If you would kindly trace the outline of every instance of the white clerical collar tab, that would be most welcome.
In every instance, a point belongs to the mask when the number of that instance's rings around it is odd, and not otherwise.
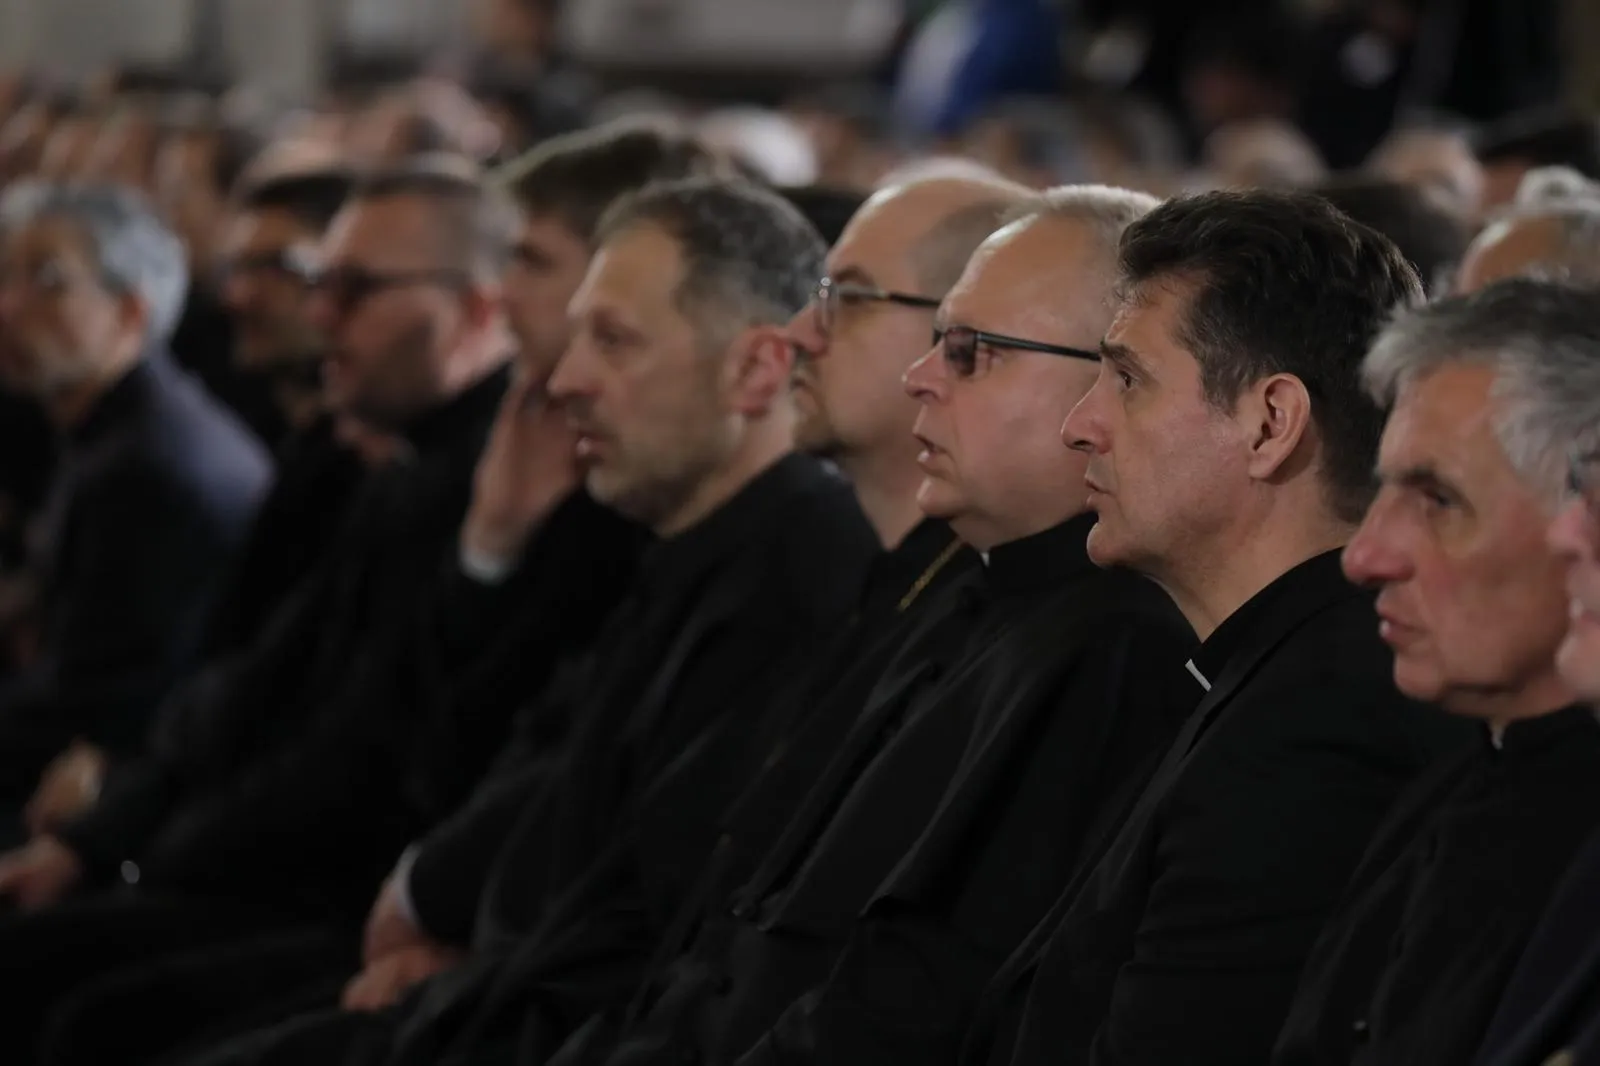
[[[1212,688],[1212,684],[1204,675],[1191,659],[1185,663],[1188,672],[1192,675],[1205,691],[1209,692]]]

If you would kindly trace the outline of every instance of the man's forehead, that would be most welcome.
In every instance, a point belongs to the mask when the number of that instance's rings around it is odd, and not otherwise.
[[[670,303],[681,277],[682,263],[676,240],[658,229],[642,227],[616,235],[600,247],[575,300],[575,306],[606,307],[624,310],[640,311]]]
[[[1385,465],[1405,465],[1426,461],[1439,466],[1487,447],[1498,449],[1492,425],[1494,370],[1485,366],[1462,364],[1438,368],[1410,384],[1398,396],[1384,433],[1382,449]]]

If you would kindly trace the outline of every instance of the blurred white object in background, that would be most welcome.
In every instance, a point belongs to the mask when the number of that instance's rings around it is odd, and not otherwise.
[[[699,134],[713,149],[741,162],[775,185],[798,186],[814,183],[817,176],[817,162],[810,139],[798,123],[779,113],[756,108],[731,108],[709,112],[697,124]]]

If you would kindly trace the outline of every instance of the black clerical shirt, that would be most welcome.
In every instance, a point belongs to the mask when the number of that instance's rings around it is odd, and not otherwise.
[[[1391,654],[1379,639],[1371,596],[1346,582],[1335,551],[1291,569],[1240,609],[1238,624],[1220,626],[1193,661],[1208,690],[1121,826],[1073,879],[1057,904],[992,981],[967,1037],[961,1059],[968,1064],[1122,1064],[1228,1066],[1265,1061],[1280,1027],[1302,962],[1382,816],[1402,789],[1440,754],[1464,742],[1463,724],[1403,699],[1393,685]]]
[[[1478,745],[1411,788],[1385,820],[1311,955],[1272,1060],[1276,1066],[1334,1065],[1468,1066],[1507,981],[1560,876],[1600,819],[1600,725],[1589,708],[1579,706],[1509,725],[1497,742],[1485,730]]]
[[[1106,738],[1162,709],[1116,698],[1117,681],[1129,645],[1170,641],[1172,654],[1187,648],[1186,629],[1155,590],[1129,575],[1104,572],[1090,564],[1083,544],[1094,518],[1085,516],[992,551],[984,571],[949,591],[924,624],[907,640],[754,874],[733,895],[730,909],[705,926],[651,1012],[619,1050],[614,1062],[664,1062],[683,1052],[726,1062],[759,1040],[792,1002],[825,979],[855,928],[856,919],[903,856],[923,835],[976,732],[987,737],[1016,724],[1061,715],[1079,723],[1087,765],[1107,751]],[[1057,794],[1056,829],[1064,841],[1080,832],[1094,802],[1067,789]],[[958,849],[956,837],[973,844],[985,832],[981,815],[938,845]],[[1049,875],[1019,867],[1015,879],[1024,884]]]

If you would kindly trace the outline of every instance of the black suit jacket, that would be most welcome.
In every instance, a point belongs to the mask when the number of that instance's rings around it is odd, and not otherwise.
[[[16,798],[29,793],[45,763],[78,736],[120,753],[141,746],[155,704],[192,664],[200,646],[204,621],[271,479],[271,460],[245,429],[163,355],[153,352],[132,368],[69,434],[45,517],[42,557],[36,560],[44,607],[41,661],[0,687],[0,787]]]
[[[1600,833],[1593,834],[1567,871],[1540,920],[1507,985],[1474,1061],[1477,1066],[1540,1066],[1565,1052],[1569,1066],[1590,1066],[1600,1062]]]
[[[1345,583],[1333,552],[1294,568],[1233,615],[1202,647],[1194,662],[1212,686],[1121,826],[991,984],[961,1056],[967,1063],[1169,1064],[1233,1066],[1267,1060],[1306,954],[1383,814],[1406,784],[1441,752],[1465,740],[1464,725],[1402,699],[1393,685],[1391,656],[1379,639],[1370,596]]]

